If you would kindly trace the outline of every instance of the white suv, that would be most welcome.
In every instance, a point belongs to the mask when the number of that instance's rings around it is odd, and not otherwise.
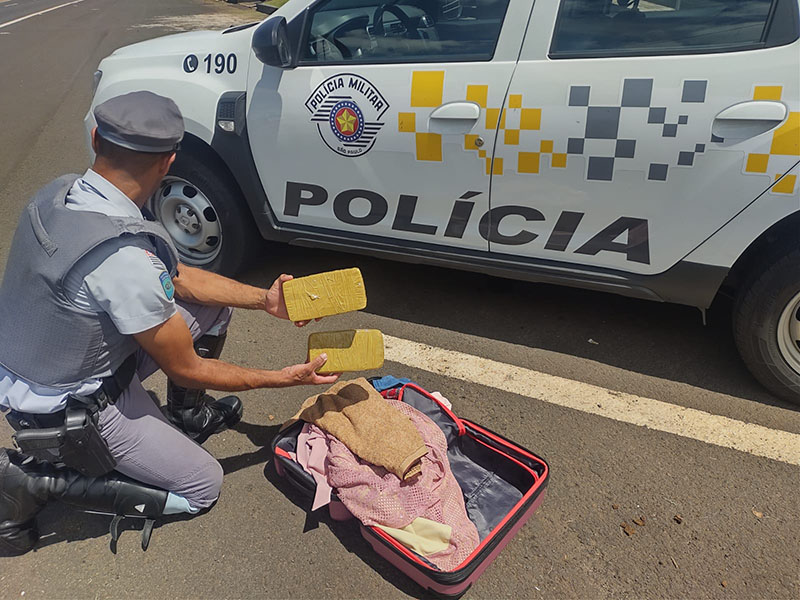
[[[235,273],[258,237],[454,267],[533,281],[552,282],[707,308],[722,288],[737,295],[734,326],[739,350],[753,373],[778,396],[800,403],[800,54],[797,0],[306,0],[292,0],[266,21],[223,31],[174,35],[122,48],[101,62],[94,103],[140,88],[173,97],[185,116],[187,133],[182,152],[151,207],[173,236],[186,262],[226,273]]]

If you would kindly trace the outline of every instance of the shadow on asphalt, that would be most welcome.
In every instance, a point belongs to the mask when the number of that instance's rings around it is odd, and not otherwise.
[[[297,532],[298,536],[318,528],[320,524],[324,525],[335,535],[342,545],[343,549],[356,555],[368,566],[376,572],[386,581],[403,593],[421,600],[426,600],[436,598],[436,596],[419,586],[378,555],[363,538],[360,533],[358,521],[354,519],[347,521],[337,521],[330,518],[327,507],[323,507],[314,512],[310,512],[312,499],[306,496],[292,486],[282,477],[278,475],[271,460],[264,466],[264,474],[267,480],[290,501],[306,513],[306,521],[302,532]]]
[[[111,542],[110,527],[112,516],[87,513],[69,508],[65,509],[64,505],[54,502],[44,508],[37,516],[37,523],[40,534],[40,539],[36,546],[34,552],[51,545],[63,542],[68,543],[83,540],[105,537],[108,544]],[[157,519],[155,523],[152,539],[156,538],[158,529],[171,523],[189,520],[204,514],[210,509],[200,511],[197,515],[185,514],[179,514],[164,516]],[[139,537],[144,524],[144,519],[138,518],[124,518],[119,525],[120,537],[126,536],[126,532],[136,532],[127,534]]]
[[[369,301],[365,312],[406,322],[429,326],[587,359],[631,371],[783,408],[796,409],[793,405],[772,397],[750,374],[737,354],[731,330],[731,301],[721,297],[708,312],[708,324],[704,327],[700,311],[691,307],[628,298],[616,295],[551,285],[522,282],[455,270],[383,260],[352,254],[325,252],[323,262],[319,259],[322,251],[279,244],[268,244],[260,267],[251,268],[240,277],[254,285],[269,286],[281,271],[301,276],[324,270],[359,266],[365,279]]]
[[[262,464],[269,460],[272,455],[271,444],[272,440],[278,433],[280,425],[265,426],[243,422],[239,422],[232,429],[247,436],[250,441],[258,449],[252,452],[218,459],[226,475],[257,464]]]

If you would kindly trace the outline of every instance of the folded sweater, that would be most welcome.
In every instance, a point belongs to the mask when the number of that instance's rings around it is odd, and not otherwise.
[[[420,473],[419,460],[428,452],[425,443],[410,419],[387,403],[364,377],[353,380],[338,382],[325,392],[308,398],[296,415],[285,424],[284,428],[299,419],[316,425],[339,440],[354,454],[369,463],[383,467],[401,479],[408,479]]]

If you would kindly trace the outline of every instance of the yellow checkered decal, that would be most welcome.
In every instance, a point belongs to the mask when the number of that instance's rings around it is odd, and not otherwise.
[[[797,181],[797,175],[793,174],[787,175],[781,179],[782,175],[790,168],[800,154],[800,112],[790,112],[785,122],[773,132],[769,153],[750,153],[745,157],[744,172],[756,174],[771,174],[777,183],[770,189],[771,193],[788,194],[793,194]],[[764,100],[781,101],[783,93],[783,86],[755,86],[753,100]],[[784,157],[793,157],[789,162]]]
[[[522,140],[527,145],[535,145],[536,139],[524,139],[531,132],[540,130],[542,121],[542,108],[524,106],[523,94],[513,94],[509,96],[507,109],[488,106],[489,86],[484,84],[467,84],[464,99],[479,105],[484,113],[481,123],[487,132],[499,132],[499,138],[505,146],[520,146]],[[443,104],[445,71],[414,71],[412,75],[410,101],[410,108],[435,108]],[[443,162],[442,135],[417,131],[417,113],[400,111],[398,115],[398,132],[415,134],[415,154],[418,161]],[[539,153],[522,152],[504,159],[517,164],[521,173],[539,173],[540,155],[550,155],[550,167],[566,168],[567,153],[554,153],[554,140],[541,140]],[[480,135],[471,133],[464,136],[463,150],[476,152],[478,158],[484,161],[486,174],[503,175],[504,158],[487,156],[487,150],[479,147],[476,142]]]
[[[492,149],[479,147],[476,142],[482,133],[471,133],[464,136],[463,150],[475,153],[477,158],[484,162],[486,175],[503,175],[505,164],[518,173],[538,174],[543,167],[566,169],[569,154],[564,147],[575,140],[540,139],[538,132],[542,129],[543,109],[535,106],[526,106],[524,95],[520,93],[508,95],[506,108],[489,106],[489,86],[485,84],[466,84],[463,99],[477,103],[482,108],[482,117],[477,126],[488,134],[497,133],[497,153],[492,159]],[[415,108],[430,109],[442,105],[444,100],[445,71],[413,71],[410,98],[411,111],[398,113],[398,132],[414,134],[416,160],[439,163],[443,161],[442,135],[417,131],[417,115],[423,122],[429,111],[413,112]],[[784,175],[800,154],[800,112],[791,112],[785,122],[773,132],[769,152],[747,154],[743,168],[744,173],[770,175],[777,183],[770,189],[772,193],[793,194],[797,184],[797,175]],[[782,101],[783,85],[760,85],[754,87],[753,100]],[[650,164],[648,180],[666,180],[667,164]],[[618,140],[619,158],[632,158],[634,140]],[[663,124],[664,135],[674,137],[674,129],[688,121],[688,116],[681,116],[677,124]],[[648,123],[656,123],[659,128],[665,120],[657,112],[666,110],[651,107]],[[681,151],[678,165],[692,165],[693,161],[684,159],[683,155],[693,153]],[[592,177],[592,165],[590,161],[588,179],[611,179],[610,175]],[[605,135],[588,135],[590,124],[587,120],[587,137],[605,138]],[[630,156],[625,155],[626,144],[630,145]],[[704,144],[697,144],[698,152],[703,152]],[[574,105],[570,96],[570,106]],[[583,155],[579,149],[577,156]]]

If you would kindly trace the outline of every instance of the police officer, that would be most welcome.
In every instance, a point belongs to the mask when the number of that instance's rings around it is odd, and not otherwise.
[[[94,111],[97,125],[91,136],[96,162],[83,176],[62,176],[38,192],[21,215],[0,290],[0,407],[17,431],[18,446],[30,445],[35,456],[0,448],[0,554],[20,554],[32,549],[38,538],[34,516],[52,499],[90,510],[119,516],[147,517],[150,531],[153,519],[165,513],[195,513],[212,505],[219,495],[223,473],[220,464],[199,445],[215,432],[235,424],[243,414],[240,400],[235,395],[216,400],[205,393],[205,387],[228,391],[334,382],[338,376],[316,374],[326,358],[273,371],[245,368],[218,360],[233,307],[260,310],[278,318],[288,319],[281,285],[292,277],[283,274],[267,291],[181,264],[164,227],[143,217],[144,206],[171,167],[184,132],[183,119],[175,102],[148,92],[134,92],[102,102]],[[141,382],[160,367],[169,378],[166,407],[163,415]]]

